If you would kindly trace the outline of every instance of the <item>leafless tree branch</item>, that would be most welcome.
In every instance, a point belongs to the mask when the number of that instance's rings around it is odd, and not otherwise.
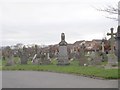
[[[99,8],[95,8],[99,11],[101,11],[109,13],[111,15],[120,15],[120,9],[117,8],[119,7],[115,7],[108,5],[108,6],[102,9],[101,8],[97,9]],[[118,18],[116,17],[107,16],[106,18],[113,19],[117,21],[118,21]]]

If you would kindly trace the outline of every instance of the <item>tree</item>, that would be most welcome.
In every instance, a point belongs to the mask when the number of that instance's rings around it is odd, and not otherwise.
[[[107,5],[106,7],[98,9],[97,7],[98,12],[99,11],[107,12],[109,15],[110,16],[106,16],[106,18],[113,19],[117,21],[120,21],[118,19],[118,15],[120,15],[120,10],[116,4],[117,7],[113,6],[111,6]],[[114,17],[110,15],[115,15]]]

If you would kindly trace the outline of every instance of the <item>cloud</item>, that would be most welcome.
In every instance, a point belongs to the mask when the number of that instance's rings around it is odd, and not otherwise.
[[[2,28],[2,39],[3,45],[7,45],[12,44],[19,43],[19,42],[27,44],[28,43],[37,43],[48,44],[59,43],[60,39],[60,35],[63,31],[64,32],[66,36],[66,41],[70,43],[75,41],[77,40],[81,40],[85,39],[88,40],[96,38],[102,38],[106,35],[104,34],[110,30],[108,29],[112,27],[116,28],[117,24],[118,23],[108,19],[107,20],[104,16],[103,17],[101,12],[99,12],[92,7],[90,6],[94,5],[99,6],[103,4],[110,4],[116,1],[112,0],[107,0],[109,1],[101,0],[83,0],[85,1],[77,0],[50,0],[12,0],[6,1],[8,0],[2,0],[2,10],[0,10],[0,16],[2,13],[2,20],[1,24]]]

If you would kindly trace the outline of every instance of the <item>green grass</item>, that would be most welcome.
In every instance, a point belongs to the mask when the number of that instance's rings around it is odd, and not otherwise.
[[[2,70],[2,66],[0,66],[0,72]]]
[[[2,69],[2,60],[0,58],[0,72]]]
[[[78,61],[72,61],[70,65],[66,66],[59,66],[55,65],[57,64],[57,60],[56,62],[53,58],[52,63],[53,64],[47,65],[32,65],[31,62],[27,62],[30,64],[25,65],[21,65],[17,64],[13,66],[7,66],[3,65],[2,70],[24,70],[28,71],[28,70],[32,71],[30,70],[35,71],[46,71],[53,72],[66,73],[80,75],[92,77],[97,77],[107,79],[116,79],[120,78],[120,73],[118,76],[118,69],[106,69],[98,67],[92,66],[87,67],[81,66],[79,66]],[[5,61],[2,63],[5,64]],[[120,69],[119,70],[120,72]]]

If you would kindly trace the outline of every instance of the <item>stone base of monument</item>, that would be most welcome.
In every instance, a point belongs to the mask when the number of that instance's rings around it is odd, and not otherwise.
[[[108,59],[108,64],[113,66],[118,65],[118,57],[114,54],[109,54],[107,55]]]
[[[58,60],[58,64],[56,65],[69,65],[70,64],[69,61],[68,57],[67,46],[61,46],[59,47]]]
[[[106,55],[108,56],[108,63],[105,67],[105,69],[117,69],[118,67],[118,59],[116,55],[114,54],[110,54]]]

